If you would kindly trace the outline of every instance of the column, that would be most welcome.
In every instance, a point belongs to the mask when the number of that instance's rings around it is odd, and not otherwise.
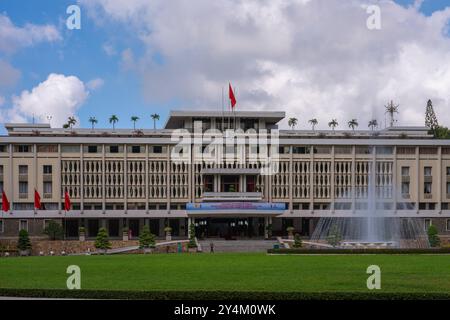
[[[416,193],[416,212],[419,213],[420,192],[421,187],[420,182],[421,182],[420,175],[420,158],[419,160],[420,154],[419,147],[416,147],[416,158],[415,156],[416,162],[416,173],[415,171],[416,179],[416,186],[417,184]]]
[[[82,143],[80,146],[80,212],[83,213],[84,211],[84,146]]]
[[[393,179],[392,183],[392,187],[393,207],[393,212],[396,213],[397,211],[397,196],[398,190],[401,190],[401,184],[400,187],[398,183],[397,170],[397,146],[394,146],[393,169],[392,175]]]

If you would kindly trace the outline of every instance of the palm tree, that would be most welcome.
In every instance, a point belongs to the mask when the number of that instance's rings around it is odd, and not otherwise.
[[[356,126],[357,128],[358,126],[358,124],[357,119],[353,119],[349,121],[348,124],[349,128],[352,128],[352,131],[354,131]]]
[[[399,105],[394,105],[393,101],[392,100],[386,105],[385,106],[386,112],[384,113],[388,113],[390,117],[390,126],[393,127],[395,121],[394,117],[395,113],[398,113],[398,109]]]
[[[96,124],[98,123],[98,120],[95,118],[97,117],[90,117],[89,120],[90,124],[91,122],[92,130],[94,130],[95,123]]]
[[[328,125],[328,126],[332,128],[333,132],[334,132],[336,126],[337,128],[338,124],[338,123],[336,119],[331,119],[333,120],[329,122]]]
[[[159,114],[155,114],[157,113],[151,115],[152,120],[153,118],[154,126],[155,131],[156,129],[156,121],[160,119],[160,118]]]
[[[316,118],[312,118],[314,119],[310,119],[308,122],[312,125],[312,130],[315,131],[315,127],[318,123],[318,120]]]
[[[77,122],[76,118],[73,116],[69,117],[68,118],[68,123],[67,121],[68,126],[72,129],[73,127]]]
[[[119,120],[117,116],[116,115],[112,115],[109,119],[109,122],[112,123],[113,126],[113,130],[115,130],[115,125]]]
[[[370,120],[368,124],[368,127],[371,127],[372,132],[376,126],[377,127],[378,127],[378,123],[376,119],[372,119],[374,120]]]
[[[136,130],[136,123],[140,118],[136,116],[132,116],[131,119],[131,120],[133,123],[134,130]]]
[[[289,127],[291,127],[291,129],[294,129],[298,122],[298,119],[296,118],[289,118],[288,123]]]

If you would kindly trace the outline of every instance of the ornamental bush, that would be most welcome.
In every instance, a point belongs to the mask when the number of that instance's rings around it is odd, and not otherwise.
[[[53,220],[50,220],[47,227],[44,230],[44,234],[46,234],[49,238],[51,240],[60,240],[63,238],[64,232],[63,227],[58,223]]]
[[[299,234],[297,232],[294,237],[294,241],[293,248],[301,248],[302,246],[302,241]]]
[[[196,235],[195,234],[195,226],[192,222],[189,227],[189,233],[190,233],[189,237],[188,248],[197,248],[197,245],[195,239]]]
[[[155,242],[155,237],[150,231],[150,229],[148,225],[146,225],[148,224],[144,225],[141,231],[139,238],[139,242],[140,248],[155,248],[156,243]]]
[[[438,247],[440,244],[440,238],[439,238],[437,229],[434,225],[430,225],[427,232],[428,236],[428,240],[431,247]]]
[[[17,248],[22,251],[30,250],[32,247],[28,232],[26,230],[22,229],[19,232],[19,237],[18,241]]]
[[[104,250],[106,254],[106,250],[111,248],[111,244],[108,238],[107,230],[104,228],[100,228],[97,235],[95,242],[95,247],[98,249]]]

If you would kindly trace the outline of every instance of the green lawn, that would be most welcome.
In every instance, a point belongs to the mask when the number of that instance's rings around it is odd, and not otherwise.
[[[178,290],[270,291],[325,292],[367,292],[366,281],[367,277],[366,270],[368,266],[374,264],[380,266],[382,273],[382,292],[433,292],[450,293],[450,255],[326,255],[320,256],[298,255],[232,254],[157,254],[151,255],[82,256],[50,257],[0,258],[0,288],[6,288],[65,289],[67,276],[66,267],[73,264],[81,267],[82,289],[133,290]]]

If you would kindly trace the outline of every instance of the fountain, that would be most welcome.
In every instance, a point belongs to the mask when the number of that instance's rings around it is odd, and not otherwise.
[[[371,148],[372,160],[368,163],[367,192],[356,201],[357,209],[350,217],[321,217],[318,222],[312,235],[311,240],[312,245],[315,243],[323,247],[327,242],[329,247],[346,248],[429,248],[427,236],[420,218],[410,218],[398,217],[394,209],[401,210],[407,209],[404,204],[398,203],[400,207],[394,208],[385,208],[380,195],[387,194],[394,195],[395,191],[391,183],[385,184],[386,186],[380,187],[376,179],[383,179],[376,173],[379,169],[376,159],[376,152],[375,148]],[[403,199],[399,195],[396,199]]]

